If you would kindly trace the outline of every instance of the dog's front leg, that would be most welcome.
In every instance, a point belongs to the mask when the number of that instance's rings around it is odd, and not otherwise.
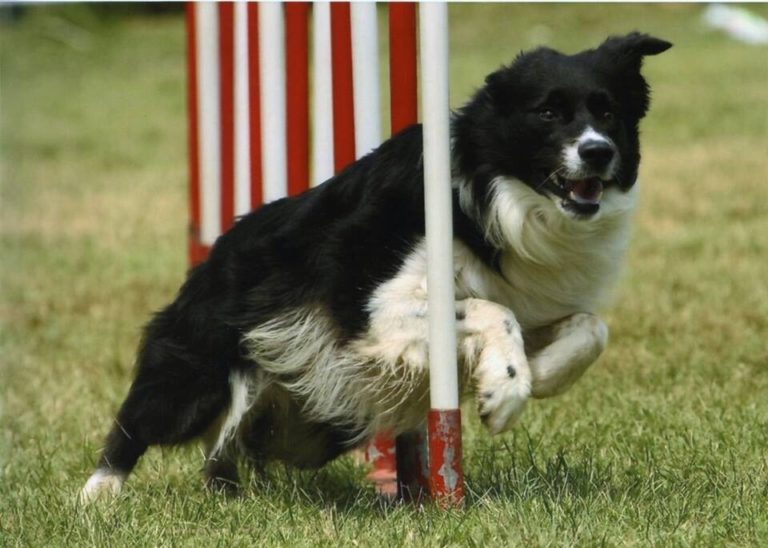
[[[479,414],[483,422],[493,435],[511,427],[523,411],[531,392],[531,374],[526,356],[521,329],[513,313],[501,305],[481,299],[470,298],[457,302],[457,328],[459,351],[462,363],[472,374]]]
[[[608,336],[608,328],[597,316],[587,313],[579,313],[568,317],[550,326],[524,333],[525,341],[532,377],[532,395],[536,398],[552,397],[563,393],[573,384],[600,355],[606,347]]]
[[[498,433],[512,426],[523,410],[531,390],[531,375],[526,357],[521,329],[512,312],[501,305],[480,299],[470,298],[456,301],[457,348],[463,377],[471,377],[474,386],[479,414],[491,433]],[[428,402],[427,384],[428,374],[428,321],[426,292],[422,290],[409,299],[395,298],[376,300],[368,335],[356,344],[356,350],[373,362],[390,365],[387,369],[397,374],[400,381],[388,386],[400,386],[411,402],[400,412],[401,422],[413,426],[422,420],[423,408]]]

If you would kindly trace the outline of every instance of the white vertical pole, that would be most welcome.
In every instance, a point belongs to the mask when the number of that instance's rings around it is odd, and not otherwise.
[[[316,186],[334,175],[333,118],[332,77],[330,3],[325,1],[313,2],[313,148],[312,185]]]
[[[251,210],[251,191],[250,187],[251,173],[250,158],[249,109],[249,86],[247,2],[237,0],[234,4],[234,92],[235,132],[234,153],[235,157],[234,174],[235,183],[234,196],[234,212],[236,216],[244,215]]]
[[[420,19],[425,203],[427,256],[427,281],[429,317],[430,397],[431,408],[428,415],[430,494],[440,504],[446,506],[460,506],[464,500],[461,428],[457,359],[453,258],[452,202],[449,125],[450,121],[449,100],[448,10],[447,3],[420,3]]]
[[[197,84],[199,132],[198,143],[200,167],[201,202],[200,239],[202,244],[209,246],[213,244],[221,231],[221,165],[220,134],[221,130],[220,107],[218,20],[217,4],[213,2],[202,2],[195,5],[197,25],[196,27],[198,80]]]
[[[360,158],[378,146],[381,141],[381,132],[378,45],[377,19],[376,4],[372,2],[352,2],[350,5],[353,69],[354,108],[356,157]]]
[[[285,38],[283,7],[282,2],[262,2],[259,6],[259,41],[261,96],[263,182],[263,197],[265,203],[287,196],[287,158],[286,125]]]
[[[455,319],[451,176],[450,170],[448,56],[447,4],[434,2],[420,4],[421,59],[425,189],[428,299],[429,311],[429,343],[431,408],[436,409],[457,409],[459,404]]]

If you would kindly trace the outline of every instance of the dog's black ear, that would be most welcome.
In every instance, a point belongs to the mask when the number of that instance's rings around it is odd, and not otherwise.
[[[509,66],[503,66],[487,76],[486,75],[484,90],[495,104],[497,108],[503,108],[511,104],[514,99],[515,80],[513,74],[513,69]]]
[[[562,56],[559,52],[544,46],[530,51],[521,51],[511,64],[502,66],[497,70],[486,77],[484,91],[494,102],[496,108],[503,112],[512,108],[525,92],[525,83],[531,80],[532,76],[547,70],[553,57]]]
[[[488,89],[494,89],[499,87],[503,83],[503,79],[504,67],[491,73],[487,75],[485,79],[485,83]]]
[[[598,57],[608,73],[613,74],[618,86],[625,98],[623,102],[627,111],[631,117],[638,120],[646,114],[649,106],[650,94],[648,85],[640,72],[642,66],[643,58],[648,55],[656,55],[663,52],[673,46],[670,42],[641,33],[635,32],[624,36],[608,38],[596,51]]]
[[[598,49],[598,51],[608,55],[612,63],[621,68],[637,70],[641,68],[643,57],[650,55],[657,55],[667,50],[672,47],[672,43],[643,33],[634,32],[624,36],[614,37],[608,38]]]

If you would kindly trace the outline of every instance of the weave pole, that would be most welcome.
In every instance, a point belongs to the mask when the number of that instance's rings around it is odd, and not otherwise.
[[[418,122],[418,97],[416,4],[409,2],[397,2],[389,4],[390,99],[391,131],[393,135]],[[399,497],[405,500],[420,501],[430,493],[429,462],[426,428],[422,426],[419,430],[400,434],[395,441],[385,434],[378,436],[375,441],[380,452],[391,451],[391,443],[395,443],[395,463]]]
[[[445,3],[423,3],[420,7],[420,27],[424,156],[424,171],[429,327],[430,387],[430,408],[428,421],[431,496],[442,506],[455,506],[463,504],[464,493],[456,336],[453,259],[452,197],[450,160],[448,11]]]
[[[287,180],[286,99],[285,35],[283,5],[277,2],[264,2],[259,4],[259,53],[261,76],[262,154],[264,199],[265,203],[287,196],[288,185]]]
[[[334,168],[337,173],[356,159],[355,143],[354,104],[351,25],[350,4],[345,2],[332,2],[330,7],[331,13],[332,88],[333,98],[333,123],[334,137],[333,141],[334,161]]]
[[[378,147],[382,139],[378,44],[378,28],[376,3],[354,2],[350,4],[352,76],[354,127],[354,147],[355,157],[359,159]],[[379,494],[389,497],[396,497],[398,493],[397,461],[395,440],[390,432],[379,432],[366,447],[365,456],[373,469],[366,478],[374,483],[375,489]]]
[[[191,117],[195,120],[190,125],[195,128],[195,142],[190,144],[196,151],[198,163],[193,173],[197,180],[193,181],[197,195],[197,209],[192,210],[192,228],[194,240],[191,244],[191,254],[196,261],[203,260],[221,231],[223,224],[222,218],[223,202],[226,191],[222,180],[224,148],[228,148],[222,130],[222,104],[221,99],[223,92],[221,81],[228,71],[221,68],[219,31],[219,7],[212,3],[202,3],[193,7],[194,12],[189,19],[195,22],[194,37],[194,49],[191,53],[190,63],[194,63],[196,80],[190,84],[191,92],[197,99],[197,104],[190,105]]]
[[[313,80],[312,84],[313,96],[313,120],[312,179],[313,185],[318,185],[334,175],[333,122],[332,52],[331,43],[331,26],[330,3],[326,1],[313,3],[312,24],[313,55],[312,62]]]
[[[247,4],[239,2],[234,5],[233,16],[234,47],[233,66],[241,67],[233,76],[234,81],[233,94],[234,110],[240,114],[234,118],[234,169],[233,214],[237,216],[244,215],[252,209],[252,186],[251,182],[252,170],[251,134],[250,130],[251,110],[249,88],[249,81],[251,74],[251,70],[249,61],[248,26],[249,21]]]
[[[203,262],[217,237],[236,222],[237,217],[265,203],[319,184],[377,146],[381,139],[376,5],[334,2],[290,3],[201,2],[187,4],[188,88],[190,201],[190,264]],[[430,388],[432,392],[428,459],[425,435],[417,432],[399,436],[396,443],[387,432],[375,438],[374,476],[379,492],[413,499],[428,491],[443,505],[461,504],[463,494],[452,272],[452,236],[449,153],[448,149],[447,10],[444,5],[423,5],[421,17],[425,178],[430,326]],[[414,3],[389,4],[391,127],[394,134],[417,121],[417,73],[416,12]],[[312,19],[312,68],[308,67],[310,14]],[[313,131],[310,170],[310,114]],[[312,109],[310,113],[310,69],[312,76]]]
[[[307,129],[309,125],[309,55],[308,28],[309,4],[305,2],[290,2],[285,4],[286,54],[286,62],[285,71],[288,76],[286,86],[287,103],[286,107],[287,166],[288,195],[296,195],[309,188],[310,172],[309,133]]]

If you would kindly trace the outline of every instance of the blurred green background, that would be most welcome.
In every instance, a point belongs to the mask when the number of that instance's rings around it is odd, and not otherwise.
[[[314,474],[270,467],[266,479],[254,475],[243,499],[227,500],[204,493],[199,477],[202,458],[197,447],[149,452],[118,501],[82,510],[73,500],[91,470],[109,423],[127,388],[140,329],[151,313],[172,299],[186,268],[187,194],[184,22],[181,5],[65,5],[0,6],[0,418],[0,545],[373,545],[689,544],[758,546],[768,544],[768,283],[768,47],[743,44],[703,25],[700,4],[451,4],[452,102],[457,106],[500,64],[509,62],[520,50],[544,44],[570,52],[596,46],[609,34],[640,30],[674,42],[673,50],[647,61],[645,73],[653,89],[652,108],[643,125],[642,201],[627,268],[613,306],[605,312],[613,338],[606,354],[573,390],[559,399],[533,403],[516,432],[490,439],[469,406],[464,416],[468,507],[459,513],[383,504],[363,480],[365,471],[347,457]],[[750,11],[768,18],[768,5],[748,5]]]

